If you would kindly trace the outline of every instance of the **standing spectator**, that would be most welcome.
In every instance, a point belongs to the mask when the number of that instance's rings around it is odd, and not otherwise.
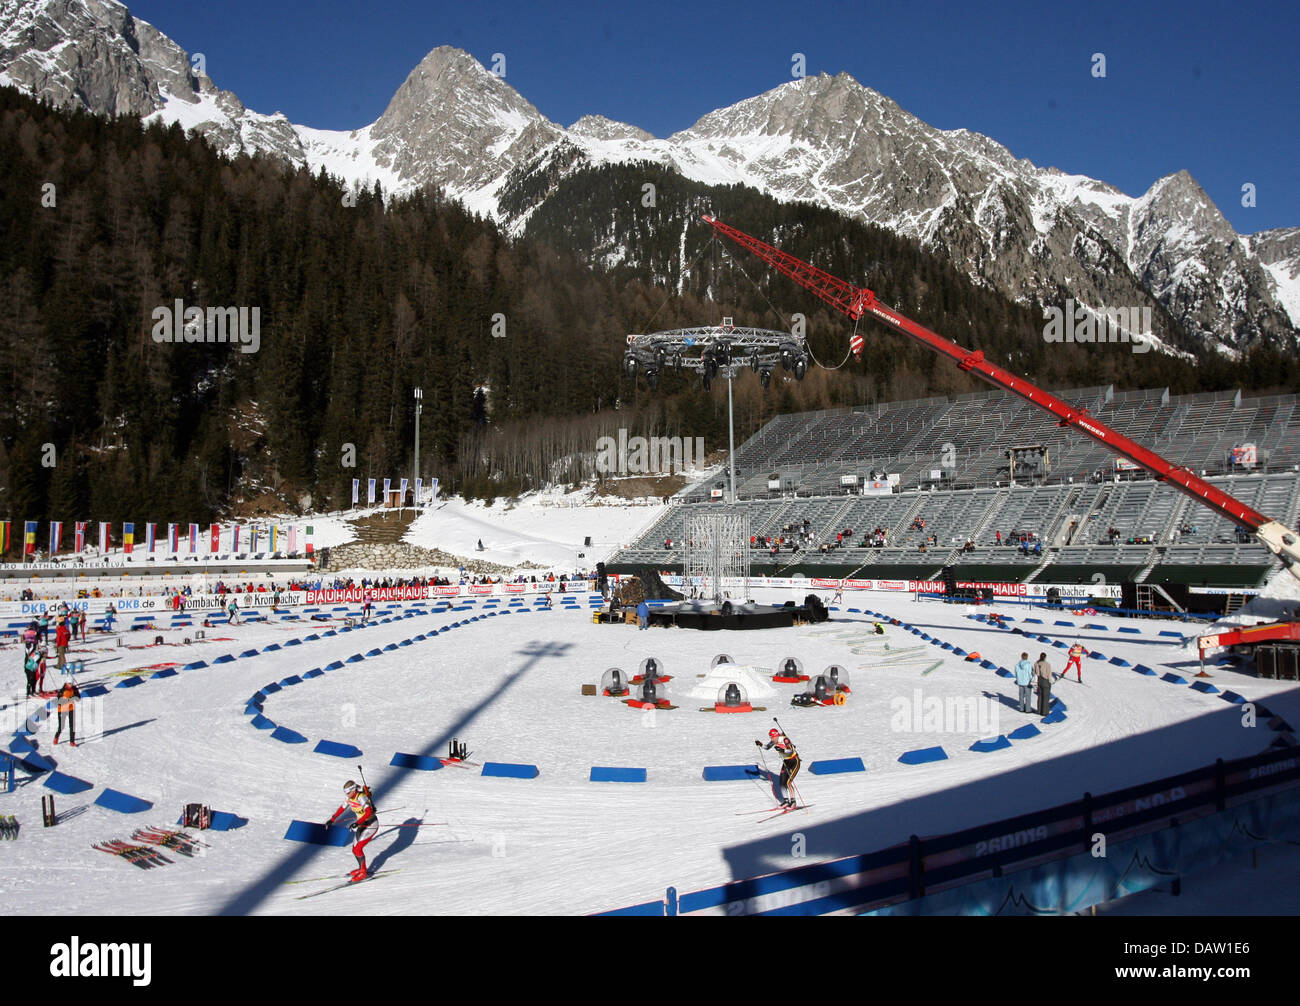
[[[48,645],[48,636],[50,621],[50,617],[48,608],[39,615],[38,624],[39,639],[42,646]]]
[[[26,652],[23,665],[26,678],[26,697],[30,698],[36,695],[37,674],[39,659],[35,648]]]
[[[1034,667],[1029,661],[1027,652],[1022,652],[1021,657],[1015,668],[1015,679],[1019,689],[1019,711],[1028,714],[1031,710],[1032,685],[1034,676]]]
[[[643,599],[637,605],[636,611],[638,622],[638,629],[643,630],[648,628],[648,623],[649,609],[647,601]]]
[[[22,636],[25,646],[25,652],[30,653],[37,648],[39,640],[39,631],[37,623],[33,620],[24,631]]]
[[[56,628],[55,640],[57,657],[57,666],[62,672],[66,662],[66,652],[71,639],[71,633],[66,620],[61,618]]]
[[[1066,677],[1072,664],[1076,669],[1078,682],[1082,683],[1081,668],[1081,660],[1086,651],[1084,647],[1076,641],[1068,650],[1069,659],[1061,675],[1062,679]]]
[[[1038,714],[1043,717],[1049,714],[1051,703],[1051,687],[1053,679],[1053,673],[1045,653],[1040,653],[1039,659],[1032,667],[1037,678],[1038,696]]]

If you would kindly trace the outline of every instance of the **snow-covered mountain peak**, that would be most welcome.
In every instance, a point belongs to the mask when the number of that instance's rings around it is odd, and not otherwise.
[[[603,141],[620,140],[635,140],[646,142],[654,140],[653,134],[632,125],[616,121],[597,114],[589,114],[583,116],[567,128],[567,132],[572,135]]]

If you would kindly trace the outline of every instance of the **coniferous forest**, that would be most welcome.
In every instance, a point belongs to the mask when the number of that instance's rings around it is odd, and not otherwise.
[[[624,427],[632,435],[703,437],[709,449],[726,445],[725,381],[705,393],[691,375],[665,374],[656,391],[621,375],[626,334],[736,319],[736,324],[787,329],[795,312],[805,314],[810,347],[816,360],[835,368],[844,359],[853,325],[757,260],[712,239],[704,211],[877,293],[886,304],[1052,389],[1114,383],[1119,388],[1169,386],[1175,394],[1238,387],[1262,393],[1300,390],[1300,363],[1266,345],[1238,360],[1133,354],[1124,346],[1080,347],[1075,353],[1044,343],[1039,305],[1017,304],[966,279],[915,243],[808,205],[784,205],[745,187],[703,187],[656,166],[601,167],[561,180],[513,238],[433,191],[386,203],[379,191],[348,193],[337,182],[264,158],[225,159],[179,129],[54,109],[0,88],[0,508],[5,518],[117,520],[146,508],[151,520],[209,520],[256,506],[319,509],[347,506],[353,478],[410,476],[414,417],[412,389],[424,388],[420,472],[469,495],[503,495],[574,475],[571,454],[594,451],[598,437]],[[765,392],[747,369],[735,382],[737,438],[747,436],[777,413],[983,389],[948,363],[865,321],[862,364],[850,360],[838,369],[813,368],[801,383],[779,373]],[[182,300],[185,306],[259,308],[260,335],[255,353],[234,344],[155,341],[154,312]],[[506,211],[536,204],[538,192],[507,192]],[[645,205],[645,182],[655,185],[653,205]]]

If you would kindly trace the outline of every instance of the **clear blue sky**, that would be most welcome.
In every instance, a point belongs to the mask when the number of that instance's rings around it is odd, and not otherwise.
[[[585,0],[564,3],[299,0],[224,0],[215,4],[136,0],[127,6],[192,52],[204,52],[211,78],[260,112],[283,111],[294,122],[324,128],[353,128],[376,120],[403,79],[428,51],[441,44],[458,45],[487,65],[498,51],[506,56],[506,80],[547,117],[563,125],[594,112],[666,136],[714,110],[790,80],[793,53],[804,53],[808,73],[845,71],[934,126],[978,130],[1039,165],[1090,175],[1137,196],[1164,174],[1188,169],[1241,233],[1300,224],[1300,7],[1294,3],[1210,2],[1047,3],[795,2],[606,4]],[[1091,75],[1095,52],[1106,56],[1106,78]],[[1242,185],[1256,187],[1256,207],[1242,206]]]

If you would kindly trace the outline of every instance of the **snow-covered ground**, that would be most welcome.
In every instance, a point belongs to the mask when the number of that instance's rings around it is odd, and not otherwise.
[[[699,632],[593,624],[588,609],[515,612],[479,601],[469,610],[381,618],[363,629],[283,646],[324,630],[323,623],[292,621],[212,630],[208,641],[177,645],[186,630],[163,632],[167,645],[133,649],[112,637],[91,638],[81,685],[103,682],[101,738],[73,749],[51,745],[53,726],[42,724],[32,741],[59,771],[94,784],[86,793],[56,796],[61,821],[51,830],[39,826],[45,776],[21,779],[15,795],[0,795],[0,813],[18,816],[22,835],[8,844],[0,892],[12,913],[582,913],[658,898],[670,884],[684,891],[962,828],[1265,748],[1275,735],[1264,726],[1244,730],[1239,710],[1222,699],[1099,661],[1086,661],[1084,683],[1058,683],[1068,716],[1006,750],[983,754],[968,749],[985,732],[1004,734],[1039,717],[1016,712],[1014,683],[891,626],[883,638],[872,633],[868,617],[840,610],[823,625],[751,632]],[[799,686],[778,684],[754,714],[717,715],[693,692],[718,652],[765,672],[794,655],[814,675],[832,662],[846,668],[853,694],[841,708],[795,708],[788,701]],[[340,803],[343,780],[357,777],[359,761],[375,791],[384,827],[369,851],[371,864],[393,872],[365,885],[301,900],[353,865],[348,851],[285,840],[291,820],[324,821]],[[237,830],[204,833],[204,855],[145,871],[90,847],[146,824],[173,824],[188,801],[248,819]],[[806,768],[797,782],[809,809],[768,821],[752,812],[773,806],[771,790],[761,781],[704,782],[704,766],[753,764],[775,714],[799,746]],[[868,606],[905,619],[945,641],[1010,667],[1025,639],[966,617],[974,610],[873,593]],[[1060,625],[1038,631],[1155,668],[1195,673],[1195,650],[1158,631],[1187,631],[1181,622],[1142,621],[1139,635]],[[647,655],[659,658],[675,709],[641,712],[613,698],[580,694],[612,665],[633,673]],[[424,771],[390,767],[394,753],[443,756],[453,736],[468,743],[472,761],[535,764],[536,779],[495,778],[463,766]],[[1300,722],[1300,701],[1293,683],[1259,680],[1224,667],[1213,667],[1213,681]],[[334,662],[342,665],[274,692],[263,701],[264,717],[308,739],[287,744],[254,727],[245,703],[259,688]],[[210,664],[128,688],[114,687],[140,666],[198,661]],[[127,815],[93,804],[106,787],[150,801],[153,808]],[[594,766],[646,768],[645,784],[591,783]],[[807,770],[813,761],[861,756],[866,773],[825,776]],[[502,553],[538,528],[525,515],[516,528],[483,532]],[[910,766],[896,760],[904,751],[937,745],[950,753],[947,762]],[[359,759],[314,753],[321,738],[357,746]],[[978,712],[965,722],[930,714],[942,704]],[[473,507],[459,506],[450,518],[475,537]],[[498,613],[422,639],[415,638],[493,609]],[[9,692],[10,731],[28,711],[16,703]],[[562,525],[552,532],[561,545],[583,529]],[[1059,669],[1063,652],[1036,642],[1030,657],[1045,649]],[[153,642],[152,632],[123,636],[125,644]],[[624,532],[614,526],[592,535],[611,542]],[[214,657],[264,651],[217,665]],[[17,682],[18,654],[5,650]],[[794,859],[796,832],[806,858]]]

